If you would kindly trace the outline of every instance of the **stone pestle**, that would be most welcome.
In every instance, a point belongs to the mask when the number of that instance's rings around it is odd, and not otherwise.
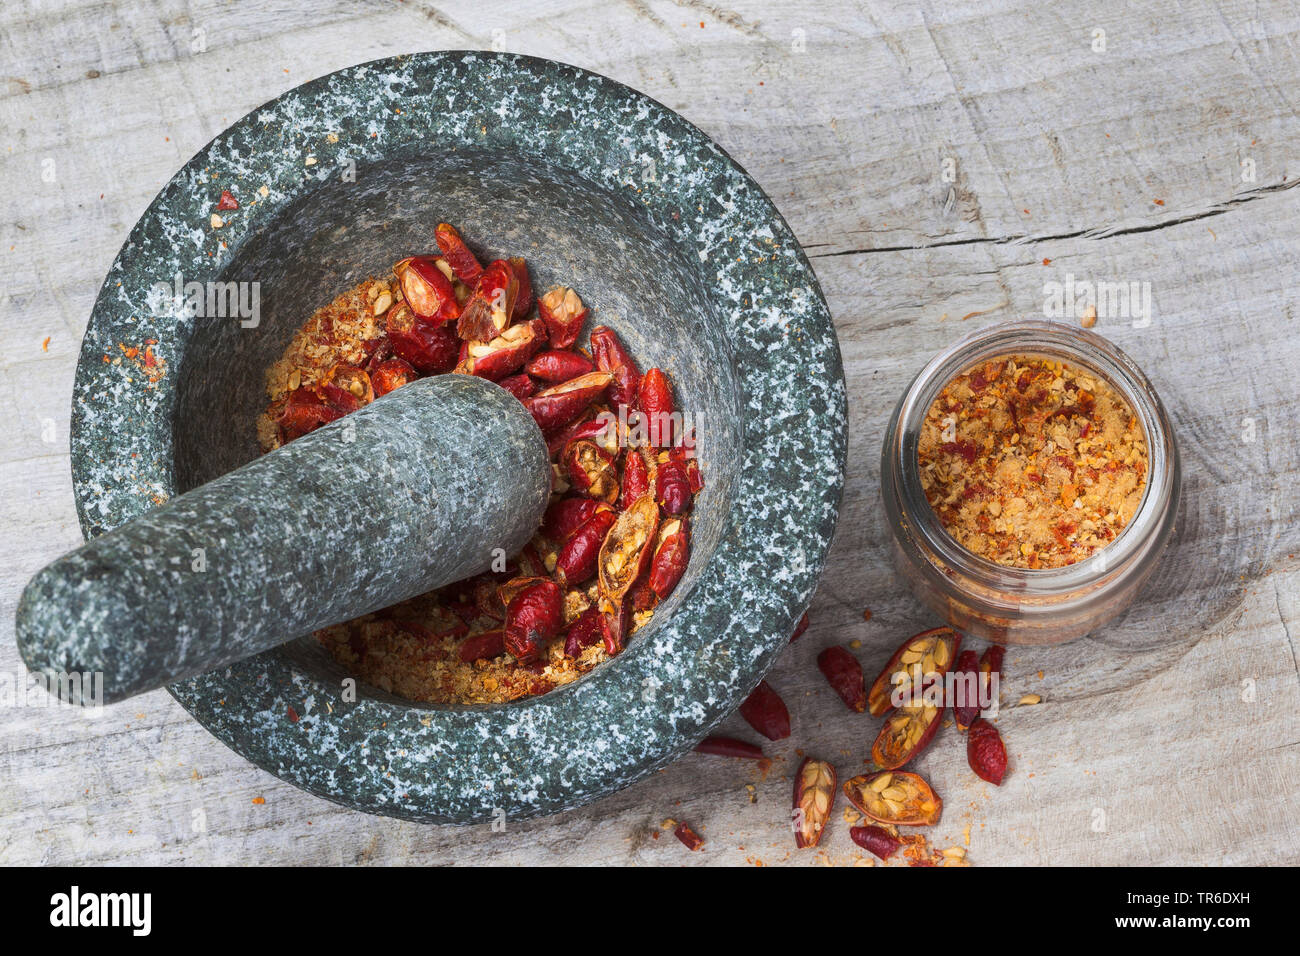
[[[362,408],[91,541],[43,568],[26,586],[17,609],[17,646],[28,668],[55,683],[80,674],[75,686],[102,673],[102,703],[109,703],[228,664],[316,630],[387,606],[488,569],[496,556],[516,554],[537,530],[551,491],[551,473],[545,441],[530,415],[514,397],[491,382],[465,375],[444,375],[412,382]]]

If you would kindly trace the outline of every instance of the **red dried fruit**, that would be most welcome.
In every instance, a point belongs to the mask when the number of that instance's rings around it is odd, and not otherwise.
[[[607,532],[617,519],[613,509],[605,509],[597,512],[582,525],[567,539],[558,552],[555,571],[556,577],[561,586],[574,586],[587,580],[595,574],[598,555]]]
[[[893,705],[891,699],[897,687],[901,698],[911,692],[913,683],[913,670],[919,666],[923,682],[915,690],[919,693],[928,682],[941,681],[957,657],[962,636],[949,627],[939,627],[916,634],[902,643],[873,682],[868,693],[868,710],[874,716],[881,716]]]
[[[597,608],[590,607],[575,619],[566,632],[564,651],[567,657],[576,658],[588,647],[602,640],[603,636],[601,616]]]
[[[615,438],[617,434],[617,421],[605,412],[592,418],[581,418],[566,427],[560,428],[547,436],[548,453],[553,456],[557,454],[574,441],[586,439],[594,440],[603,447],[617,447],[617,442],[611,439],[611,429]]]
[[[623,648],[627,633],[629,613],[627,602],[611,605],[610,609],[602,611],[601,616],[602,638],[606,653],[611,656],[617,655]]]
[[[855,777],[845,783],[843,789],[846,796],[857,809],[873,820],[899,826],[932,825],[940,821],[943,802],[927,782],[917,774],[908,772],[883,771]]]
[[[674,834],[680,842],[692,851],[699,850],[705,841],[695,833],[687,823],[683,822],[679,822],[674,829]]]
[[[659,464],[655,471],[655,493],[658,501],[668,515],[682,515],[690,509],[693,499],[689,478],[685,464],[681,461],[670,457],[668,461]]]
[[[351,412],[373,401],[375,396],[371,379],[365,370],[357,366],[342,363],[334,365],[325,378],[320,388],[322,396],[327,403],[345,412]]]
[[[464,357],[455,368],[456,373],[468,374],[497,381],[519,370],[545,343],[543,329],[539,320],[509,327],[499,336],[486,342],[473,341],[468,343]]]
[[[563,596],[560,587],[548,578],[523,579],[528,583],[518,586],[514,596],[507,601],[504,640],[506,650],[521,662],[533,661],[540,656],[543,644],[558,633],[562,623]]]
[[[322,425],[342,417],[344,412],[325,404],[321,400],[311,389],[299,388],[291,394],[282,412],[276,421],[279,438],[282,444],[286,444]]]
[[[566,287],[557,287],[549,291],[538,300],[538,311],[548,330],[552,345],[556,348],[567,348],[577,340],[588,311],[575,291]]]
[[[417,317],[440,324],[456,319],[461,313],[450,281],[438,268],[434,259],[430,257],[407,257],[394,265],[394,272],[399,282],[404,300]]]
[[[836,796],[836,771],[832,765],[824,761],[805,757],[795,777],[792,816],[796,845],[799,849],[813,847],[818,845],[830,816]]]
[[[925,749],[939,729],[945,708],[940,687],[937,703],[920,703],[897,708],[889,713],[872,747],[872,758],[877,766],[886,769],[896,769],[903,766]]]
[[[593,371],[595,367],[593,362],[586,356],[578,352],[556,349],[552,349],[540,353],[527,364],[526,370],[529,375],[551,384],[562,383]]]
[[[791,637],[789,643],[793,643],[806,632],[809,626],[809,617],[806,611],[798,621]]]
[[[460,314],[456,332],[459,337],[467,341],[488,342],[503,334],[510,325],[519,291],[519,283],[513,267],[506,260],[496,260],[489,265],[479,277],[469,298]]]
[[[888,860],[895,854],[901,845],[900,841],[881,827],[870,825],[868,826],[855,826],[850,829],[850,837],[858,845],[883,860]]]
[[[239,203],[231,193],[227,190],[223,190],[216,206],[217,211],[226,211],[237,210],[239,207]]]
[[[704,754],[738,758],[760,760],[764,759],[764,754],[761,748],[756,745],[730,737],[711,736],[706,738],[695,747],[695,751]]]
[[[857,658],[842,646],[835,645],[822,650],[817,659],[818,666],[832,688],[850,709],[861,714],[866,708],[866,693],[863,672]]]
[[[615,405],[626,404],[630,409],[636,407],[637,393],[640,377],[639,370],[612,329],[602,325],[592,330],[590,338],[592,353],[598,369],[612,373],[614,379],[610,392],[610,399]]]
[[[571,497],[559,499],[549,506],[543,519],[542,533],[553,542],[561,544],[600,509],[603,504],[587,497]]]
[[[666,377],[660,369],[652,368],[645,373],[640,383],[638,400],[644,417],[650,445],[657,448],[668,447],[673,445],[675,408],[671,388]]]
[[[979,702],[979,657],[974,650],[966,650],[961,652],[953,669],[953,685],[954,699],[952,703],[954,718],[958,730],[964,732],[979,714],[981,709]]]
[[[455,364],[460,344],[450,327],[436,324],[416,316],[410,307],[403,303],[390,307],[385,320],[386,330],[396,355],[410,363],[421,374],[438,374],[450,371]]]
[[[779,740],[790,736],[790,722],[788,710],[778,693],[765,681],[761,681],[755,689],[740,706],[739,711],[744,718],[755,730],[771,740]]]
[[[625,508],[632,502],[648,493],[650,489],[649,467],[643,454],[636,448],[629,448],[625,450],[620,495],[620,507]]]
[[[502,656],[505,652],[505,635],[502,629],[494,629],[466,638],[461,644],[458,651],[460,660],[464,662],[470,662],[482,659],[490,659]]]
[[[412,365],[404,359],[398,358],[390,358],[379,363],[371,373],[371,381],[376,397],[384,395],[418,378],[418,374]]]
[[[435,229],[435,238],[438,246],[457,279],[471,287],[475,285],[483,270],[478,260],[465,244],[456,229],[448,223],[440,223]]]
[[[544,433],[552,432],[571,423],[603,396],[611,381],[611,376],[604,372],[591,372],[543,390],[525,401],[525,406]]]
[[[659,533],[659,542],[651,561],[648,583],[651,591],[661,600],[667,598],[681,579],[689,561],[690,551],[689,525],[685,517],[664,522]]]
[[[648,564],[659,521],[658,508],[652,498],[646,495],[621,514],[610,528],[600,549],[598,566],[599,580],[599,593],[603,602],[613,606],[620,605],[633,584],[641,575]]]
[[[614,457],[593,441],[581,440],[570,444],[563,454],[563,464],[574,489],[591,497],[611,504],[618,498],[618,488]]]
[[[977,717],[969,727],[967,742],[967,751],[968,763],[977,776],[995,785],[1001,785],[1007,766],[1007,756],[1004,744],[996,727],[988,721]]]
[[[511,321],[519,321],[525,318],[533,307],[533,294],[530,275],[524,257],[512,257],[507,259],[514,273],[518,287],[517,294],[511,316]]]
[[[931,741],[941,726],[947,704],[942,685],[936,683],[923,694],[917,696],[914,703],[909,703],[889,711],[873,745],[872,757],[878,766],[885,769],[897,769],[921,753]]]
[[[534,394],[537,386],[527,374],[520,373],[500,380],[496,383],[509,392],[522,402]]]
[[[997,684],[1000,680],[1005,650],[1001,645],[993,644],[986,649],[981,657],[979,665],[981,699],[993,703],[997,696]]]

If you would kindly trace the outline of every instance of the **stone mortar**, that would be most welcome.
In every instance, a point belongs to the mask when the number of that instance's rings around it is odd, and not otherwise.
[[[666,107],[607,78],[552,61],[488,52],[445,51],[408,55],[344,69],[292,90],[233,124],[176,174],[137,223],[108,274],[87,329],[74,390],[72,445],[74,488],[84,533],[93,537],[255,457],[254,418],[266,402],[261,374],[314,308],[403,255],[434,249],[433,228],[442,219],[456,224],[481,256],[525,255],[540,291],[557,281],[572,284],[593,308],[592,320],[614,326],[641,365],[669,370],[682,408],[694,412],[707,485],[697,504],[690,569],[675,593],[621,655],[575,682],[542,697],[492,707],[421,706],[364,686],[354,702],[341,698],[343,671],[309,638],[172,686],[171,693],[213,734],[259,766],[313,793],[356,809],[427,822],[479,823],[501,810],[514,819],[576,807],[632,784],[689,749],[737,706],[773,664],[813,594],[836,526],[847,444],[846,394],[838,343],[814,274],[786,223],[758,185],[708,137]],[[187,317],[156,285],[184,280],[260,283],[260,322]],[[208,223],[223,188],[242,203],[219,230]],[[121,357],[152,340],[153,367]]]

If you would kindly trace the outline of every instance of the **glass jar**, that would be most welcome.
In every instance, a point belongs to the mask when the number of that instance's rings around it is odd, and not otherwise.
[[[1155,566],[1173,533],[1180,492],[1180,463],[1170,419],[1149,380],[1125,353],[1098,335],[1076,327],[1040,320],[1020,320],[991,327],[969,336],[932,359],[908,385],[889,422],[882,449],[881,482],[886,518],[893,536],[895,564],[918,598],[962,632],[1003,643],[1032,645],[1059,643],[1087,634],[1125,610]],[[1001,565],[967,550],[948,534],[926,497],[920,479],[918,447],[923,419],[943,388],[955,377],[985,361],[1014,356],[1033,356],[1066,361],[1103,379],[1128,401],[1144,432],[1148,451],[1147,484],[1135,515],[1118,537],[1084,560],[1058,569],[1024,569]]]

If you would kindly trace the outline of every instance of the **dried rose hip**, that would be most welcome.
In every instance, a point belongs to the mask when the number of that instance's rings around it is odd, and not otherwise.
[[[733,738],[718,736],[712,736],[706,738],[695,747],[695,751],[704,754],[738,758],[760,760],[764,759],[764,754],[761,748],[753,744]]]
[[[882,860],[888,860],[901,847],[901,842],[881,827],[872,825],[868,826],[855,826],[850,829],[850,837],[857,844]]]
[[[771,740],[784,739],[790,735],[790,722],[788,710],[780,696],[766,681],[761,681],[755,689],[740,706],[739,711],[744,718],[755,730]]]
[[[994,703],[995,695],[995,683],[1000,680],[1005,649],[1002,645],[993,644],[986,649],[981,657],[979,664],[980,684],[981,699],[986,699]]]
[[[679,822],[674,829],[674,834],[680,842],[692,851],[699,850],[705,841],[695,833],[687,823],[683,822]]]
[[[667,598],[682,577],[689,561],[690,549],[689,528],[686,518],[666,520],[660,529],[658,546],[650,563],[649,586],[659,600]]]
[[[822,651],[817,658],[818,666],[832,688],[850,709],[861,714],[866,708],[866,694],[863,673],[857,658],[842,646],[834,645]]]
[[[563,454],[563,464],[574,489],[591,497],[612,504],[618,497],[618,488],[614,457],[593,441],[581,440],[570,444]]]
[[[641,575],[648,563],[659,522],[658,507],[648,495],[637,501],[619,516],[608,532],[600,550],[598,566],[600,593],[602,599],[612,605],[620,605],[633,584]]]
[[[988,721],[977,717],[969,727],[967,742],[967,750],[968,762],[973,771],[982,779],[1000,786],[1007,768],[1007,756],[1004,744],[996,727]]]
[[[461,339],[469,341],[488,342],[503,334],[510,325],[519,291],[519,283],[514,268],[506,260],[496,260],[489,265],[479,277],[469,298],[460,314],[456,332]]]
[[[603,610],[601,614],[602,639],[606,653],[613,656],[621,652],[623,648],[627,633],[629,612],[627,602],[611,605],[607,610]]]
[[[598,511],[573,533],[558,551],[555,571],[556,577],[561,586],[574,586],[587,580],[595,574],[598,555],[606,535],[616,519],[615,512],[609,508]]]
[[[464,358],[455,366],[455,371],[462,374],[468,374],[496,381],[520,369],[544,343],[544,331],[539,320],[509,327],[501,335],[486,342],[473,341],[468,343]]]
[[[217,211],[230,211],[239,209],[239,203],[231,193],[227,190],[223,190],[216,206]]]
[[[558,287],[549,291],[538,300],[538,311],[548,330],[552,345],[556,348],[568,348],[577,340],[588,311],[575,291],[566,287]]]
[[[903,766],[921,752],[930,742],[941,725],[944,708],[941,698],[939,704],[919,703],[898,708],[889,713],[872,747],[872,758],[879,767],[892,770]]]
[[[540,353],[530,361],[526,367],[526,372],[533,377],[551,384],[563,383],[595,370],[594,363],[586,356],[578,352],[555,349],[551,349]]]
[[[953,669],[954,678],[953,689],[955,698],[952,703],[954,718],[958,730],[964,732],[979,714],[981,709],[979,702],[979,657],[974,650],[966,650],[961,652]]]
[[[520,321],[527,316],[533,305],[533,293],[531,281],[525,259],[521,257],[512,257],[507,259],[514,273],[518,286],[518,290],[511,316],[511,321]]]
[[[809,626],[809,617],[806,611],[796,624],[795,628],[790,638],[789,643],[793,643],[806,632]]]
[[[403,259],[393,267],[401,288],[404,300],[417,317],[439,323],[455,320],[461,313],[450,281],[438,268],[433,258],[420,256]]]
[[[466,638],[459,647],[459,656],[462,661],[467,662],[483,659],[489,659],[501,656],[505,653],[505,639],[504,630],[494,629]]]
[[[410,307],[404,303],[391,307],[386,316],[386,330],[396,355],[410,363],[420,374],[439,374],[449,371],[455,365],[459,348],[459,343],[454,333],[446,325],[438,325],[417,317]]]
[[[806,757],[795,776],[792,815],[796,844],[799,849],[818,846],[836,797],[836,771],[832,765],[824,761]]]
[[[644,455],[636,448],[629,448],[625,451],[620,496],[620,507],[625,508],[632,502],[648,493],[650,489],[649,466]]]
[[[408,361],[400,358],[390,358],[379,363],[371,373],[371,381],[376,397],[386,394],[418,378],[418,374]]]
[[[435,238],[439,248],[458,280],[472,287],[477,281],[483,270],[477,259],[464,243],[457,230],[448,223],[440,223],[435,230]]]
[[[354,399],[360,407],[373,401],[375,396],[371,378],[365,370],[357,366],[348,364],[336,364],[328,373],[327,384],[323,386],[323,390],[336,389]],[[332,404],[336,401],[331,394],[326,394],[326,400]]]
[[[868,710],[874,716],[881,716],[892,706],[891,697],[897,687],[901,697],[911,692],[914,673],[918,668],[924,682],[941,681],[957,655],[961,636],[950,627],[939,627],[919,633],[908,639],[898,648],[873,682],[868,694]],[[924,688],[917,687],[917,694]]]
[[[276,422],[280,443],[285,444],[312,431],[319,426],[343,417],[343,412],[323,403],[318,395],[310,389],[300,388],[291,393],[287,402]]]
[[[639,370],[612,329],[602,325],[592,330],[590,337],[592,352],[598,369],[609,372],[613,375],[614,381],[610,391],[610,399],[616,405],[624,404],[635,409],[640,375]]]
[[[618,434],[617,421],[602,413],[590,418],[580,415],[578,420],[565,427],[550,432],[543,430],[547,437],[548,454],[555,456],[574,441],[590,439],[608,450],[612,443],[616,448]],[[615,441],[610,441],[611,435]],[[538,416],[534,413],[535,421]]]
[[[655,472],[655,491],[657,500],[668,515],[681,515],[690,509],[693,499],[690,483],[685,464],[678,460],[670,457],[668,461],[659,464]]]
[[[496,383],[509,392],[522,402],[534,394],[537,386],[527,374],[520,373],[500,380]]]
[[[525,663],[536,659],[540,656],[543,644],[557,633],[561,627],[563,597],[560,587],[549,579],[536,578],[527,580],[507,603],[505,622],[505,649],[518,660]]]
[[[542,531],[554,543],[562,543],[589,519],[602,507],[602,503],[586,497],[571,497],[557,500],[549,506],[543,520]]]
[[[639,387],[639,398],[640,408],[645,417],[649,443],[656,449],[673,445],[673,416],[675,410],[671,388],[666,377],[660,369],[652,368],[645,373]]]
[[[601,617],[597,608],[590,607],[575,619],[566,632],[564,651],[567,657],[576,658],[588,647],[600,642],[603,636]]]
[[[523,401],[525,406],[544,433],[550,433],[572,422],[580,416],[595,402],[602,398],[611,381],[611,376],[604,372],[590,372],[543,390]]]
[[[933,825],[939,821],[942,811],[942,801],[926,781],[915,773],[884,771],[855,777],[845,783],[843,789],[847,798],[860,811],[875,821],[896,825]]]

